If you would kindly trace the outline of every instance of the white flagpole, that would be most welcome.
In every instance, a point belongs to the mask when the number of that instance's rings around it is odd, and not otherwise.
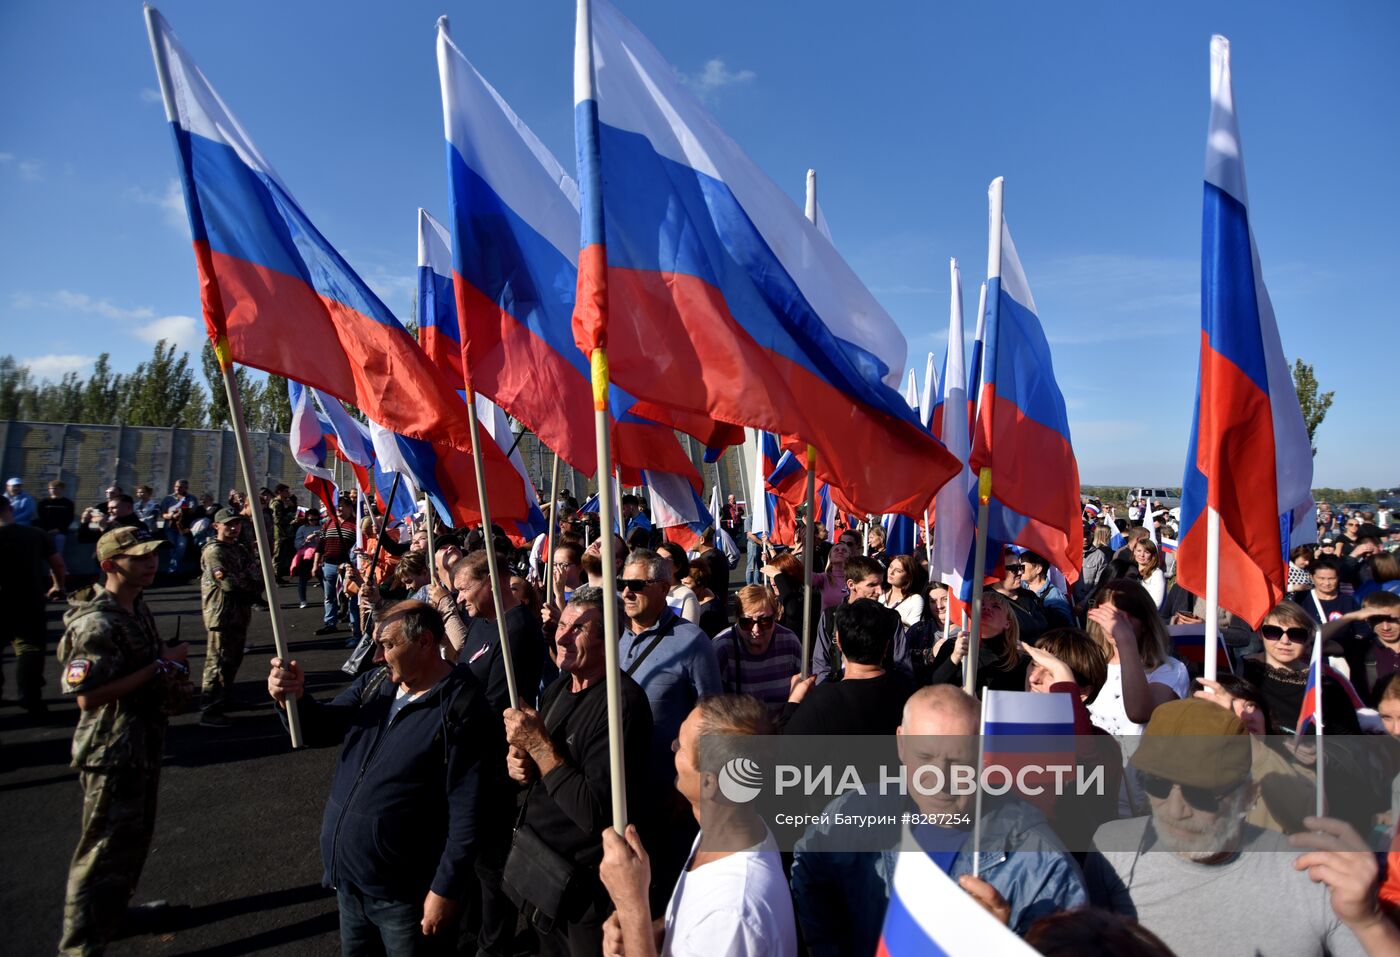
[[[545,603],[549,605],[554,599],[553,580],[554,576],[553,559],[555,535],[558,524],[558,509],[560,470],[560,457],[555,453],[551,472],[550,501],[547,516],[546,552],[543,563],[544,567]]]
[[[965,659],[964,690],[976,697],[976,679],[981,637],[981,611],[984,587],[988,526],[988,513],[992,483],[992,471],[988,466],[980,469],[978,491],[977,536],[974,550],[973,589],[968,653]],[[989,241],[987,274],[989,287],[991,279],[1000,279],[1003,223],[1003,178],[997,177],[989,186]],[[985,366],[987,348],[985,337],[990,337],[996,330],[991,322],[985,322],[982,358]],[[1000,304],[993,299],[990,288],[987,292],[987,307],[994,314]],[[979,379],[979,388],[986,383]]]
[[[605,487],[610,471],[609,372],[605,348],[599,347],[590,354],[595,410],[595,434],[599,499],[603,591],[604,645],[609,745],[610,791],[614,829],[621,835],[627,824],[627,803],[625,787],[619,652],[619,627],[616,596],[615,537],[611,534],[613,521],[613,492]],[[574,85],[576,102],[596,101],[596,94],[592,42],[590,0],[577,0]],[[603,230],[603,216],[601,189],[601,170],[592,170],[600,179],[583,195],[589,206],[583,214]],[[596,293],[606,311],[607,296],[606,272],[604,267],[595,278],[598,284]]]
[[[221,336],[213,345],[219,364],[235,435],[235,445],[241,473],[250,499],[256,494],[253,480],[252,457],[240,392],[234,372],[227,338]],[[261,508],[251,502],[250,515],[253,525],[266,597],[268,601],[270,621],[276,655],[285,662],[291,659],[283,632],[280,603],[276,587],[276,575],[271,552],[269,535]],[[156,71],[168,119],[173,121],[177,115],[173,100],[173,89],[164,46],[159,39],[158,12],[148,4],[144,11]],[[290,741],[294,749],[304,746],[296,699],[288,698],[285,703]],[[217,283],[212,283],[210,288],[216,314],[224,314]]]
[[[1314,636],[1315,643],[1312,666],[1316,668],[1316,684],[1314,700],[1314,720],[1316,743],[1316,782],[1315,815],[1320,818],[1326,814],[1325,788],[1324,735],[1323,708],[1323,671],[1322,664],[1325,659],[1321,624],[1319,625]]]
[[[1213,681],[1217,679],[1217,652],[1219,625],[1218,605],[1219,597],[1219,555],[1220,515],[1213,507],[1207,506],[1207,545],[1206,568],[1205,620],[1203,672],[1205,679]]]
[[[486,551],[488,570],[492,590],[493,604],[510,706],[513,710],[520,706],[513,666],[513,658],[508,639],[500,575],[494,544],[493,524],[491,518],[475,396],[464,358],[464,382],[472,448],[472,456],[482,524],[483,542]]]
[[[804,530],[803,575],[803,614],[801,678],[806,679],[811,671],[813,592],[813,577],[815,561],[815,538],[814,531],[816,522],[815,499],[815,483],[816,449],[809,443],[807,447],[806,502],[806,521]],[[815,226],[816,220],[816,172],[809,169],[806,176],[806,216]]]
[[[974,802],[972,845],[972,877],[980,877],[979,863],[982,828],[982,796],[983,788],[981,784],[984,768],[985,748],[984,750],[987,704],[985,696],[981,703],[978,739],[977,774]]]

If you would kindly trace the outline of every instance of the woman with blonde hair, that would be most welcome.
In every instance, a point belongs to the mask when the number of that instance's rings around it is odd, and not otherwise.
[[[1108,680],[1089,707],[1094,724],[1111,734],[1128,735],[1141,734],[1154,709],[1165,702],[1185,697],[1189,688],[1190,678],[1185,665],[1171,656],[1171,643],[1153,598],[1139,582],[1119,578],[1103,586],[1090,600],[1087,630],[1109,659]]]
[[[986,689],[1024,692],[1027,686],[1026,682],[1030,659],[1020,645],[1018,621],[1008,601],[1003,595],[989,589],[984,592],[981,613],[981,632],[975,691],[978,696]],[[940,644],[932,659],[930,684],[961,684],[964,658],[968,651],[969,635],[965,632]]]
[[[1149,537],[1142,537],[1133,544],[1132,553],[1143,586],[1160,609],[1165,598],[1166,590],[1166,581],[1165,574],[1161,566],[1161,561],[1158,545]]]

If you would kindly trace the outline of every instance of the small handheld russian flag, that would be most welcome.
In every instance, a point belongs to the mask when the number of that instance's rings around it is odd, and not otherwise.
[[[1314,726],[1317,734],[1321,735],[1324,728],[1322,708],[1321,683],[1324,664],[1322,649],[1323,644],[1320,627],[1314,635],[1312,652],[1304,694],[1296,725],[1295,738],[1301,737],[1309,725]]]
[[[897,864],[876,957],[927,957],[932,954],[947,957],[983,957],[993,954],[1015,957],[1037,953],[1029,945],[985,910],[941,869],[928,854],[919,851],[900,853]]]

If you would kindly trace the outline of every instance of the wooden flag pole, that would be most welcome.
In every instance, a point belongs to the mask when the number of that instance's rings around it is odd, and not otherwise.
[[[284,633],[268,530],[262,510],[258,505],[250,502],[250,515],[253,525],[265,591],[268,601],[270,620],[276,656],[284,662],[290,662],[290,656]],[[235,444],[241,472],[246,486],[250,489],[254,488],[252,474],[252,459],[239,387],[234,373],[227,338],[220,337],[214,348],[219,364],[235,434]],[[294,749],[303,747],[303,738],[300,724],[297,699],[288,696],[284,702],[291,744]]]
[[[614,501],[613,490],[603,488],[600,481],[599,506],[600,522],[604,633],[610,769],[610,785],[614,828],[620,834],[625,831],[627,819],[620,684],[619,653],[620,624],[618,616],[616,557],[616,535],[612,534]],[[591,359],[595,405],[596,450],[599,478],[610,477],[606,464],[611,461],[608,403],[609,380],[606,353],[600,348],[593,351]]]
[[[970,633],[968,647],[964,662],[964,690],[970,695],[977,696],[977,672],[981,638],[981,612],[983,599],[987,544],[988,516],[992,479],[991,468],[983,467],[979,474],[977,533],[974,555],[972,603],[970,613]]]
[[[1203,669],[1205,679],[1213,681],[1217,679],[1217,651],[1219,627],[1218,600],[1219,593],[1220,515],[1213,507],[1207,506],[1207,549],[1206,572],[1204,659]]]
[[[434,510],[426,490],[422,494],[422,500],[424,507],[424,518],[427,537],[428,561],[430,573],[430,579],[433,584],[439,584],[435,558]]]
[[[807,448],[806,503],[806,520],[804,532],[803,577],[804,596],[803,603],[802,656],[801,676],[804,680],[810,675],[812,652],[812,614],[814,601],[813,588],[813,569],[815,562],[815,543],[814,539],[815,515],[814,509],[816,450],[809,444]]]
[[[252,457],[240,393],[234,372],[228,339],[222,333],[213,344],[225,390],[235,435],[235,444],[242,476],[250,498],[256,487],[253,482]],[[283,634],[280,605],[276,588],[276,576],[266,524],[260,507],[254,506],[250,508],[268,606],[275,650],[278,658],[289,662],[288,648]],[[144,12],[157,76],[168,119],[176,119],[174,92],[164,45],[159,38],[158,12],[147,3]],[[206,288],[205,317],[211,328],[221,325],[226,314],[218,284],[212,281]],[[293,748],[303,747],[303,741],[296,699],[288,698],[285,703],[290,740]],[[197,246],[196,257],[208,257],[207,245],[201,251]]]
[[[507,686],[509,704],[513,710],[520,706],[514,671],[512,651],[509,644],[504,614],[501,580],[494,544],[493,524],[491,518],[476,405],[476,398],[471,386],[469,374],[464,376],[474,471],[478,495],[480,513],[499,642]]]
[[[544,568],[545,605],[555,600],[553,584],[554,580],[554,566],[553,559],[556,530],[558,526],[558,510],[560,471],[560,458],[555,452],[551,473],[549,509],[547,515],[546,552],[543,563]]]

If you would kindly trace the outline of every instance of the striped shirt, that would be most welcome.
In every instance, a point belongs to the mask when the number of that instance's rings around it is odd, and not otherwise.
[[[719,633],[713,640],[725,692],[751,695],[762,701],[775,720],[781,712],[790,694],[790,678],[801,670],[801,639],[788,628],[775,623],[772,642],[762,655],[753,655],[743,644],[743,638],[735,627]]]
[[[342,521],[337,518],[331,518],[321,528],[322,535],[319,546],[324,563],[338,565],[348,559],[356,539],[355,528],[352,523]]]

